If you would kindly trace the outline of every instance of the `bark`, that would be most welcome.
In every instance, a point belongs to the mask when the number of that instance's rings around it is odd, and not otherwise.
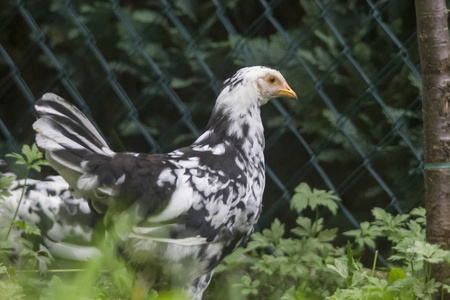
[[[425,205],[427,213],[427,241],[431,243],[442,244],[449,250],[450,230],[450,168],[442,164],[439,169],[428,169],[430,163],[443,163],[450,162],[450,48],[448,26],[448,11],[444,0],[415,0],[417,23],[417,32],[420,56],[422,79],[423,117],[425,144],[424,148],[425,170],[424,178],[425,186]],[[438,265],[433,268],[433,277],[442,282],[446,277],[444,265]],[[450,299],[447,294],[446,299]]]

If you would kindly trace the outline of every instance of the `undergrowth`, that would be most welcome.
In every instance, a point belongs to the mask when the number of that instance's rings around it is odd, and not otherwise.
[[[338,208],[336,201],[340,201],[335,195],[328,191],[312,189],[305,183],[301,183],[295,190],[295,194],[291,200],[291,209],[297,213],[296,227],[287,231],[284,224],[277,220],[272,223],[271,227],[253,235],[246,249],[241,249],[226,259],[224,263],[228,270],[239,270],[243,273],[240,282],[234,284],[247,299],[279,299],[283,300],[306,299],[354,300],[369,299],[431,299],[437,295],[443,298],[444,292],[450,290],[450,285],[437,282],[431,277],[431,265],[443,262],[449,264],[450,252],[437,245],[426,243],[425,238],[425,208],[415,208],[408,214],[394,216],[379,208],[375,208],[371,211],[375,219],[371,222],[362,222],[359,229],[352,230],[342,233],[352,239],[345,247],[335,246],[339,228],[324,228],[324,219],[320,217],[319,211],[325,208],[335,215]],[[365,266],[359,261],[363,252],[377,249],[377,241],[385,239],[391,244],[387,265],[378,268],[378,252],[375,250],[373,265]],[[303,214],[313,211],[314,218],[306,218]]]
[[[324,211],[337,214],[340,199],[331,192],[311,188],[304,182],[295,189],[290,205],[293,212],[298,214],[295,227],[288,230],[280,220],[275,220],[270,227],[254,234],[246,247],[236,250],[218,267],[212,283],[205,295],[205,299],[328,299],[332,300],[359,299],[429,299],[450,290],[450,285],[434,281],[431,275],[431,265],[444,262],[449,264],[450,252],[437,245],[427,243],[425,239],[425,209],[416,207],[408,214],[395,216],[375,207],[372,211],[374,219],[370,222],[362,222],[359,228],[342,233],[351,239],[345,246],[337,246],[338,228],[325,228]],[[5,223],[7,227],[2,229],[6,234],[0,238],[0,299],[131,299],[134,286],[134,272],[116,252],[111,240],[103,239],[96,244],[102,255],[96,259],[81,263],[67,262],[53,256],[43,241],[41,229],[16,218],[23,199],[26,182],[25,178],[14,216]],[[25,165],[28,171],[32,169],[39,171],[41,166],[47,164],[34,144],[32,147],[24,146],[21,154],[11,154],[18,164]],[[0,204],[4,204],[11,195],[9,190],[15,178],[4,175],[0,175]],[[185,299],[180,291],[159,292],[152,290],[146,299]],[[377,242],[383,239],[391,244],[386,266],[380,262],[377,253]],[[366,266],[360,261],[363,251],[375,251],[372,265]],[[21,235],[10,235],[12,230],[20,231]],[[1,218],[6,216],[2,211]]]

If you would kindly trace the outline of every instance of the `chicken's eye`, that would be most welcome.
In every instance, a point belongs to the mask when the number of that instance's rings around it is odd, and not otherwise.
[[[268,82],[271,84],[275,84],[277,80],[276,77],[272,76],[271,75],[268,79]]]

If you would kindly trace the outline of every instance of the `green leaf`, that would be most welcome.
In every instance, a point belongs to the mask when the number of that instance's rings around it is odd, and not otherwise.
[[[406,252],[415,254],[417,260],[421,261],[422,260],[433,264],[443,262],[448,255],[449,251],[444,250],[438,245],[425,242],[421,241],[415,241],[414,244],[407,249]]]
[[[265,273],[268,275],[270,275],[274,274],[275,271],[272,264],[263,263],[263,261],[261,260],[258,262],[253,266],[252,267],[253,270],[256,270],[260,272]]]
[[[352,50],[353,54],[357,57],[362,60],[366,60],[370,58],[371,53],[371,49],[370,48],[366,43],[359,42],[355,44]]]
[[[270,244],[269,241],[262,233],[257,232],[252,235],[251,240],[248,244],[246,248],[247,253],[248,252],[255,249],[259,248],[263,248],[271,246],[271,242]]]
[[[179,9],[182,13],[182,14],[186,14],[192,21],[197,21],[195,6],[193,4],[191,0],[175,0],[174,5],[175,3],[175,7]]]
[[[23,288],[19,285],[9,281],[0,281],[0,294],[2,299],[15,300],[22,300],[26,299],[26,297],[23,292]]]
[[[371,276],[367,277],[368,280],[373,286],[381,291],[384,291],[388,285],[388,281],[383,279],[380,279],[376,277],[372,277]]]
[[[331,242],[335,240],[337,236],[338,228],[330,228],[332,229],[327,229],[319,231],[317,235],[318,240],[321,242]]]
[[[283,295],[280,299],[281,300],[296,300],[301,299],[301,295],[297,295],[296,291],[294,287],[295,286],[293,286],[289,288],[289,289],[285,291]]]
[[[6,154],[5,157],[10,157],[15,159],[15,163],[20,165],[21,164],[26,165],[26,162],[23,156],[17,153],[9,153],[11,154]]]
[[[319,190],[315,189],[311,189],[307,183],[301,183],[294,189],[295,193],[291,200],[291,208],[294,209],[298,212],[302,212],[305,208],[309,207],[313,210],[320,206],[324,206],[330,210],[336,216],[338,206],[336,202],[341,200],[335,195],[330,191]]]
[[[0,262],[0,274],[6,274],[7,272],[7,267],[5,266]]]
[[[397,269],[399,268],[391,270],[388,274],[388,280],[390,284],[391,284],[397,280],[401,279],[406,278],[406,273],[401,269]]]
[[[376,247],[375,240],[378,236],[381,236],[381,231],[377,226],[373,226],[368,222],[364,222],[360,223],[360,229],[351,230],[343,233],[343,234],[347,236],[351,236],[355,237],[355,241],[357,242],[359,246],[363,246],[367,245],[367,246],[375,248]]]
[[[332,51],[336,49],[336,42],[337,42],[336,38],[332,35],[328,35],[317,29],[315,30],[314,31],[314,35],[324,42],[328,46],[328,50]],[[333,54],[337,55],[337,51]]]
[[[11,241],[7,240],[0,240],[0,253],[9,253],[13,247]]]
[[[170,84],[174,89],[183,88],[185,88],[193,85],[193,84],[202,82],[200,78],[192,77],[194,78],[186,78],[188,79],[174,77],[174,78],[171,79]]]
[[[246,254],[248,251],[248,249],[240,247],[235,250],[222,261],[216,268],[214,274],[218,274],[222,272],[229,271],[233,270],[233,269],[242,265],[255,265],[259,260]]]
[[[41,233],[40,229],[36,226],[31,224],[25,223],[25,225],[24,230],[25,234],[29,234],[36,235],[40,236],[41,234]]]
[[[367,277],[364,273],[360,271],[355,271],[357,272],[354,272],[352,277],[351,278],[351,282],[350,286],[355,287],[359,285],[365,281]]]
[[[252,280],[248,275],[245,275],[241,277],[241,283],[236,283],[232,285],[235,286],[241,289],[241,293],[244,295],[257,295],[258,293],[258,286],[260,285],[260,281],[257,279],[253,281]]]
[[[379,229],[381,233],[388,237],[389,240],[394,241],[400,239],[404,236],[404,229],[407,223],[406,222],[410,216],[408,214],[398,215],[394,216],[381,208],[373,208],[372,213],[376,219],[372,224]]]
[[[11,186],[15,178],[10,176],[2,176],[4,177],[0,177],[0,199],[4,198],[9,197],[12,195],[8,190]]]
[[[24,222],[20,220],[15,220],[17,221],[14,221],[11,223],[13,227],[14,227],[24,230],[25,228],[25,224]]]
[[[12,184],[15,179],[14,177],[10,176],[4,176],[0,177],[0,190],[10,189],[8,188],[10,188]]]
[[[297,218],[296,223],[301,227],[297,227],[291,230],[291,232],[292,232],[300,237],[307,236],[313,236],[311,235],[312,229],[311,231],[312,223],[311,225],[312,222],[310,218],[300,216],[300,217]]]
[[[338,288],[332,296],[325,298],[328,300],[357,300],[364,299],[363,296],[363,290],[361,289],[340,289]]]
[[[41,166],[48,165],[47,160],[43,159],[43,155],[38,148],[35,143],[31,147],[27,145],[23,145],[22,150],[22,154],[24,155],[21,155],[17,153],[7,154],[6,157],[10,157],[16,159],[15,163],[18,164],[27,165],[25,166],[29,169],[34,169],[39,172],[41,171]]]
[[[151,23],[155,22],[156,19],[161,17],[161,15],[153,11],[145,9],[141,9],[139,10],[135,10],[132,15],[132,19],[144,23]]]
[[[417,208],[415,208],[410,211],[409,215],[413,217],[415,217],[415,221],[420,224],[425,225],[426,225],[426,212],[425,208],[421,207]]]
[[[357,273],[361,274],[360,269],[360,268],[355,260],[354,252],[351,245],[350,241],[347,241],[346,251],[347,253],[347,267],[349,275],[347,280],[347,284],[350,286],[358,283],[353,281],[356,279],[358,282],[360,279],[357,274],[355,278],[355,275]]]
[[[432,295],[436,293],[441,286],[442,284],[439,282],[435,282],[434,278],[424,283],[423,286],[422,293],[426,295]]]
[[[336,258],[334,262],[334,265],[328,264],[326,266],[331,269],[338,273],[342,278],[347,279],[349,276],[348,268],[347,264],[346,259],[342,258],[340,259]]]
[[[419,91],[421,94],[422,90],[422,82],[419,77],[418,79],[413,73],[409,73],[408,75],[408,79],[410,82],[412,86],[416,87]]]
[[[278,242],[283,236],[285,231],[284,227],[286,226],[277,219],[275,219],[272,224],[270,230],[265,230],[264,229],[263,234],[274,241]]]
[[[284,225],[276,218],[272,224],[270,229],[264,229],[262,233],[256,233],[252,235],[252,239],[247,246],[246,251],[247,252],[254,249],[259,248],[263,248],[267,247],[276,248],[276,247],[283,236],[285,231]]]

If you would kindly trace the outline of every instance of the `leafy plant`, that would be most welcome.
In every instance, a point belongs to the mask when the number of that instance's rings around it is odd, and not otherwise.
[[[7,233],[4,240],[8,240],[9,236],[14,225],[18,226],[20,225],[24,231],[26,227],[25,224],[15,222],[24,194],[29,173],[33,169],[39,172],[41,171],[41,166],[48,165],[42,154],[34,143],[31,148],[27,144],[22,147],[22,155],[17,153],[7,154],[6,157],[11,157],[16,159],[15,163],[19,165],[24,165],[26,168],[26,175],[24,181],[21,195],[16,209],[12,220]],[[27,233],[31,232],[35,233],[37,232],[36,228],[32,229],[28,225],[26,232]],[[6,180],[6,184],[12,185],[12,178]]]
[[[379,208],[375,208],[371,211],[375,219],[370,222],[363,222],[359,229],[351,230],[343,233],[355,240],[354,244],[359,248],[371,247],[376,249],[378,240],[383,238],[393,243],[388,266],[377,269],[377,250],[372,266],[366,267],[359,261],[361,251],[354,251],[350,241],[345,248],[334,245],[338,230],[335,228],[330,229],[324,227],[323,219],[316,214],[315,220],[299,215],[295,227],[286,233],[285,225],[278,220],[274,221],[271,228],[254,234],[244,253],[257,261],[235,257],[225,260],[224,264],[230,268],[236,268],[236,261],[240,261],[240,266],[244,271],[240,283],[235,285],[245,295],[251,299],[328,299],[332,300],[349,299],[429,299],[438,291],[448,289],[448,285],[436,282],[430,276],[431,265],[442,262],[449,262],[450,252],[438,245],[430,244],[425,241],[425,210],[417,207],[408,214],[394,216]],[[336,201],[340,200],[330,192],[313,189],[303,182],[296,189],[290,205],[296,213],[300,214],[309,209],[316,211],[320,208],[327,209],[333,214],[337,213]]]
[[[337,228],[328,229],[324,228],[324,219],[319,217],[318,209],[328,209],[332,214],[336,214],[337,208],[336,201],[340,199],[330,192],[310,188],[307,184],[302,183],[295,189],[296,193],[292,199],[291,206],[298,214],[307,209],[317,212],[315,220],[299,215],[296,222],[297,226],[286,232],[285,225],[278,220],[274,221],[270,229],[265,229],[260,233],[254,233],[244,252],[255,260],[241,260],[240,268],[245,264],[248,268],[240,283],[235,286],[240,287],[243,294],[260,299],[297,299],[301,298],[314,299],[321,299],[330,294],[329,287],[344,286],[346,279],[336,275],[334,271],[326,265],[333,263],[337,258],[345,256],[344,248],[336,247],[332,244],[337,234]],[[227,258],[225,263],[231,267],[234,263]],[[285,237],[287,233],[293,237]]]
[[[28,174],[33,169],[40,172],[42,166],[47,164],[37,147],[34,143],[33,146],[24,145],[22,148],[22,155],[17,153],[7,154],[6,157],[11,157],[15,159],[16,164],[26,166],[26,176],[23,182],[22,190],[12,220],[9,221],[8,230],[0,245],[0,256],[1,260],[0,267],[0,276],[5,276],[6,280],[0,282],[0,294],[7,299],[25,299],[25,289],[20,283],[20,278],[16,275],[20,271],[13,266],[6,267],[3,263],[7,263],[11,264],[10,255],[18,255],[19,268],[36,268],[41,273],[45,273],[52,260],[52,257],[47,248],[40,243],[36,251],[33,244],[28,238],[33,235],[40,236],[40,230],[35,225],[25,223],[21,220],[16,220],[17,215],[24,196]],[[5,176],[0,174],[0,202],[5,201],[6,197],[11,197],[12,195],[8,189],[10,189],[15,178],[10,176]],[[12,241],[9,240],[10,234],[13,227],[23,231],[24,237],[19,237]],[[19,253],[14,253],[14,249],[21,249]],[[13,246],[19,244],[19,248]]]

